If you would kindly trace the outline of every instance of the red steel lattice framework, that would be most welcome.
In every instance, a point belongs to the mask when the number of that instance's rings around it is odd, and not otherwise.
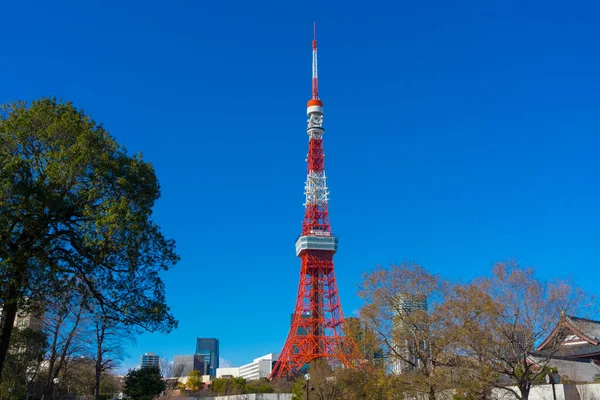
[[[328,192],[326,182],[322,136],[324,132],[322,125],[323,115],[323,106],[318,94],[317,47],[315,28],[315,36],[312,43],[313,53],[312,78],[312,98],[307,105],[309,145],[307,160],[308,170],[305,188],[306,201],[302,233],[296,243],[296,252],[301,261],[300,281],[295,309],[290,330],[285,344],[270,378],[291,377],[297,375],[306,369],[312,360],[325,357],[332,366],[356,367],[360,362],[361,358],[357,345],[348,333],[348,329],[342,310],[334,272],[333,255],[337,251],[338,239],[332,235],[328,213]]]

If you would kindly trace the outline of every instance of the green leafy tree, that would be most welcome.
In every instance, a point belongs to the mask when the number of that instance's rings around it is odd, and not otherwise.
[[[267,378],[261,378],[259,379],[246,382],[245,387],[245,393],[273,393],[274,389]]]
[[[166,389],[165,381],[163,381],[158,367],[147,367],[129,371],[125,378],[124,385],[124,393],[129,397],[136,400],[151,400],[153,397],[158,395]]]
[[[27,105],[21,101],[4,106],[0,115],[0,286],[3,327],[0,331],[0,378],[6,356],[16,312],[26,299],[38,300],[42,303],[53,294],[71,290],[80,285],[95,299],[105,318],[150,331],[169,331],[177,325],[166,304],[164,285],[158,273],[168,269],[178,261],[173,241],[166,239],[151,218],[153,205],[160,195],[159,185],[153,167],[139,155],[130,156],[109,134],[104,128],[70,103],[62,103],[52,99],[41,99]]]
[[[242,394],[246,393],[246,380],[241,377],[231,377],[229,378],[217,378],[212,381],[211,389],[215,395],[225,395]]]
[[[204,387],[204,383],[203,381],[201,372],[196,370],[192,370],[189,374],[184,387],[188,394],[198,395],[202,391]]]

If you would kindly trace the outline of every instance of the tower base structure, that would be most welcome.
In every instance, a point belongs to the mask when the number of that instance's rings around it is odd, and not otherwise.
[[[329,241],[319,240],[326,238],[310,237],[300,237],[297,243],[297,249],[300,249],[301,267],[299,291],[289,334],[278,361],[273,370],[270,378],[293,377],[305,372],[312,361],[316,359],[324,359],[333,367],[358,367],[362,361],[362,357],[355,342],[349,334],[348,329],[342,310],[338,293],[333,264],[333,255],[337,246],[337,238],[331,236]],[[301,240],[322,247],[331,246],[332,250],[310,249],[305,249],[298,245]]]

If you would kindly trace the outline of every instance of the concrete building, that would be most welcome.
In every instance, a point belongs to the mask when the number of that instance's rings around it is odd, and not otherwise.
[[[232,367],[230,368],[217,368],[216,374],[216,378],[224,378],[239,377],[240,375],[240,368],[238,367]]]
[[[270,353],[254,359],[252,363],[246,364],[239,367],[229,368],[218,368],[216,372],[216,378],[241,377],[247,380],[256,380],[262,378],[267,378],[269,377],[278,358],[277,353]]]
[[[43,312],[36,309],[35,311],[27,311],[19,309],[15,318],[13,325],[14,328],[21,330],[29,328],[34,330],[41,331],[43,327]],[[0,304],[0,317],[3,310],[3,305]],[[1,322],[1,316],[0,319]]]
[[[247,380],[256,380],[262,378],[268,378],[278,358],[277,353],[270,353],[263,356],[257,358],[253,360],[253,362],[239,367],[239,376]]]
[[[204,374],[209,375],[214,378],[216,375],[216,371],[219,366],[219,340],[215,338],[196,338],[196,350],[195,354],[202,356],[204,363]]]
[[[204,363],[204,357],[197,354],[191,355],[184,355],[174,356],[173,363],[173,377],[186,377],[193,371],[199,371],[203,375],[208,375],[203,372],[207,369]]]
[[[426,316],[428,311],[427,298],[425,295],[405,293],[401,293],[398,297],[396,309],[393,316],[394,329],[397,330],[398,336],[404,338],[399,342],[393,344],[396,355],[393,359],[391,367],[393,373],[400,374],[409,370],[416,368],[422,364],[423,360],[417,355],[427,353],[428,349],[428,344],[423,340],[418,338],[418,333],[421,329],[422,324],[420,323]],[[407,319],[409,323],[404,323]]]
[[[141,368],[150,367],[159,367],[159,363],[160,357],[154,353],[152,352],[148,352],[143,354],[140,358],[140,364]]]

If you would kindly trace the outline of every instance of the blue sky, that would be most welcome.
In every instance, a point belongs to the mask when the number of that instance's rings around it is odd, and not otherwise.
[[[355,292],[362,273],[378,265],[413,259],[432,271],[458,280],[488,273],[493,262],[511,257],[536,268],[543,277],[569,276],[592,292],[600,276],[598,242],[600,235],[600,138],[600,58],[597,45],[599,5],[593,3],[502,1],[339,2],[183,1],[8,2],[2,6],[0,65],[0,102],[54,96],[71,101],[88,112],[132,152],[140,152],[155,166],[163,191],[154,216],[167,236],[174,238],[183,261],[164,276],[169,301],[180,327],[170,335],[148,334],[139,337],[124,366],[136,365],[142,352],[153,351],[165,357],[193,353],[195,336],[220,338],[222,357],[235,366],[266,353],[282,350],[296,296],[300,263],[293,250],[301,225],[307,143],[305,105],[310,96],[312,21],[318,23],[320,91],[324,103],[326,167],[331,191],[330,213],[333,230],[341,239],[335,262],[340,293],[346,316],[361,307]]]

